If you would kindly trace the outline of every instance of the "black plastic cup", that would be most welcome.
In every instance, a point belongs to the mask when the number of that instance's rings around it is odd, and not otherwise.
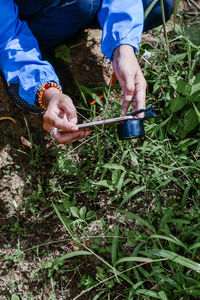
[[[142,136],[144,136],[145,132],[144,131],[143,120],[139,119],[132,119],[134,120],[129,120],[122,123],[120,123],[117,125],[118,135],[120,140],[136,138]]]

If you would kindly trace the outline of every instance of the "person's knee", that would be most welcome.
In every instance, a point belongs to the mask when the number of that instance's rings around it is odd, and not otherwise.
[[[165,18],[167,22],[170,18],[173,12],[174,8],[174,0],[163,0],[164,5],[165,17]]]
[[[98,11],[100,6],[101,0],[76,0],[77,4],[77,5],[82,13],[83,14],[87,15],[90,18],[95,16]]]
[[[162,24],[162,12],[160,0],[158,0],[151,10],[144,22],[144,31],[147,31],[156,27]],[[174,6],[174,0],[163,0],[164,7],[165,19],[167,21],[169,20],[173,12]],[[151,5],[152,1],[153,0],[141,0],[143,1],[144,11]]]
[[[41,48],[44,49],[51,47],[61,42],[70,38],[74,35],[81,29],[88,25],[94,20],[100,5],[100,0],[52,0],[51,5],[50,5],[27,20],[30,28],[32,32],[38,40]]]

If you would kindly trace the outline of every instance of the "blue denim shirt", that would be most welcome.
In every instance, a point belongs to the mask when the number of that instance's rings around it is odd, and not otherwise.
[[[33,35],[26,22],[19,19],[18,14],[18,8],[13,0],[0,0],[0,68],[8,82],[19,84],[19,95],[30,104],[35,104],[36,96],[37,91],[42,84],[53,80],[59,84],[59,80],[51,64],[46,61],[42,60],[37,40]],[[136,52],[138,47],[143,28],[143,7],[142,0],[102,0],[100,9],[98,13],[98,19],[103,31],[101,47],[104,54],[108,59],[112,60],[112,54],[114,49],[120,45],[127,44],[133,46]]]

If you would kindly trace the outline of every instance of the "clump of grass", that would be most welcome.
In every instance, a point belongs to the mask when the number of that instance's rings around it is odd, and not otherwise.
[[[197,46],[190,45],[182,52],[183,45],[186,37],[178,35],[179,27],[175,27],[176,36],[169,41],[171,49],[169,60],[163,62],[161,49],[151,49],[150,64],[145,64],[144,71],[150,86],[147,97],[148,104],[152,104],[156,97],[158,100],[159,116],[157,120],[148,122],[145,126],[147,135],[145,140],[119,141],[115,128],[94,130],[92,141],[69,151],[74,158],[80,150],[78,161],[72,159],[71,164],[75,169],[70,176],[58,168],[55,161],[54,170],[55,174],[60,174],[65,182],[73,175],[73,185],[69,187],[63,187],[63,193],[67,193],[69,197],[67,212],[59,211],[59,207],[55,204],[56,212],[69,233],[76,242],[79,249],[86,249],[88,254],[93,255],[97,261],[95,277],[91,277],[87,271],[81,274],[79,287],[84,289],[73,299],[78,299],[92,290],[96,291],[91,299],[107,299],[107,297],[122,297],[119,299],[142,299],[146,298],[169,299],[179,299],[183,296],[198,299],[200,295],[199,288],[199,280],[200,264],[198,263],[200,242],[199,237],[199,168],[199,107],[198,103],[199,91],[198,63],[196,59],[198,55]],[[114,98],[111,105],[106,98],[111,96],[107,91],[104,105],[98,106],[98,112],[103,118],[113,116],[113,111],[119,114],[120,107]],[[79,215],[83,207],[79,207],[79,198],[85,199],[88,208],[92,207],[96,212],[89,221]],[[88,233],[95,222],[102,223],[101,231],[97,231],[94,236]],[[87,91],[84,87],[81,91],[87,104]],[[91,117],[97,117],[96,106],[91,112]],[[63,160],[67,159],[67,154],[62,153],[59,159]],[[140,50],[145,51],[145,44]],[[191,68],[182,68],[189,65],[193,67]],[[97,292],[100,285],[102,290]],[[110,221],[112,225],[109,230]],[[86,246],[87,242],[91,247]]]

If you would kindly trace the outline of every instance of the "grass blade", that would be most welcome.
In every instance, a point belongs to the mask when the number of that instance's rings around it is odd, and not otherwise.
[[[156,4],[158,0],[153,0],[149,6],[147,8],[144,13],[144,18],[145,20],[153,8],[155,4]]]
[[[189,249],[181,242],[181,241],[174,237],[173,236],[171,237],[160,235],[153,235],[149,237],[152,238],[163,239],[176,244],[182,247],[187,250]]]
[[[119,259],[116,263],[115,265],[126,262],[152,262],[152,259],[143,257],[126,257]]]
[[[117,258],[118,241],[119,230],[119,226],[118,224],[115,228],[114,232],[114,236],[112,242],[112,248],[111,253],[112,265],[114,266],[116,262]]]
[[[181,209],[184,210],[187,198],[189,191],[191,187],[190,183],[186,188],[183,194],[183,196],[181,200]]]
[[[157,294],[156,292],[145,289],[140,289],[136,291],[136,294],[139,295],[147,296],[152,297],[157,299],[161,299],[159,295],[158,296],[158,292]],[[147,299],[146,296],[145,298]]]
[[[70,235],[73,239],[77,239],[76,238],[72,230],[71,229],[70,225],[69,225],[60,213],[56,205],[52,202],[52,204],[55,210],[58,217],[67,230]]]
[[[167,258],[172,261],[183,266],[188,268],[199,273],[200,273],[200,264],[193,261],[189,259],[179,255],[178,254],[167,250],[162,250],[162,249],[160,250],[150,251],[151,254],[161,257]]]
[[[142,191],[146,188],[145,184],[144,186],[138,187],[136,188],[127,195],[123,200],[119,206],[120,209],[129,199],[130,199],[137,194]]]
[[[194,244],[188,249],[192,250],[198,248],[200,248],[200,242],[198,242]]]
[[[129,218],[137,220],[139,222],[140,222],[141,225],[146,227],[153,231],[154,231],[154,227],[150,224],[149,223],[149,222],[143,219],[139,216],[131,212],[123,210],[120,210],[118,211],[128,216]]]
[[[198,118],[200,124],[200,113],[198,109],[193,102],[194,109]]]
[[[82,250],[80,251],[74,251],[66,254],[54,260],[56,261],[53,262],[57,263],[62,261],[66,259],[72,258],[78,256],[88,255],[92,255],[93,254],[88,251],[84,251]]]

